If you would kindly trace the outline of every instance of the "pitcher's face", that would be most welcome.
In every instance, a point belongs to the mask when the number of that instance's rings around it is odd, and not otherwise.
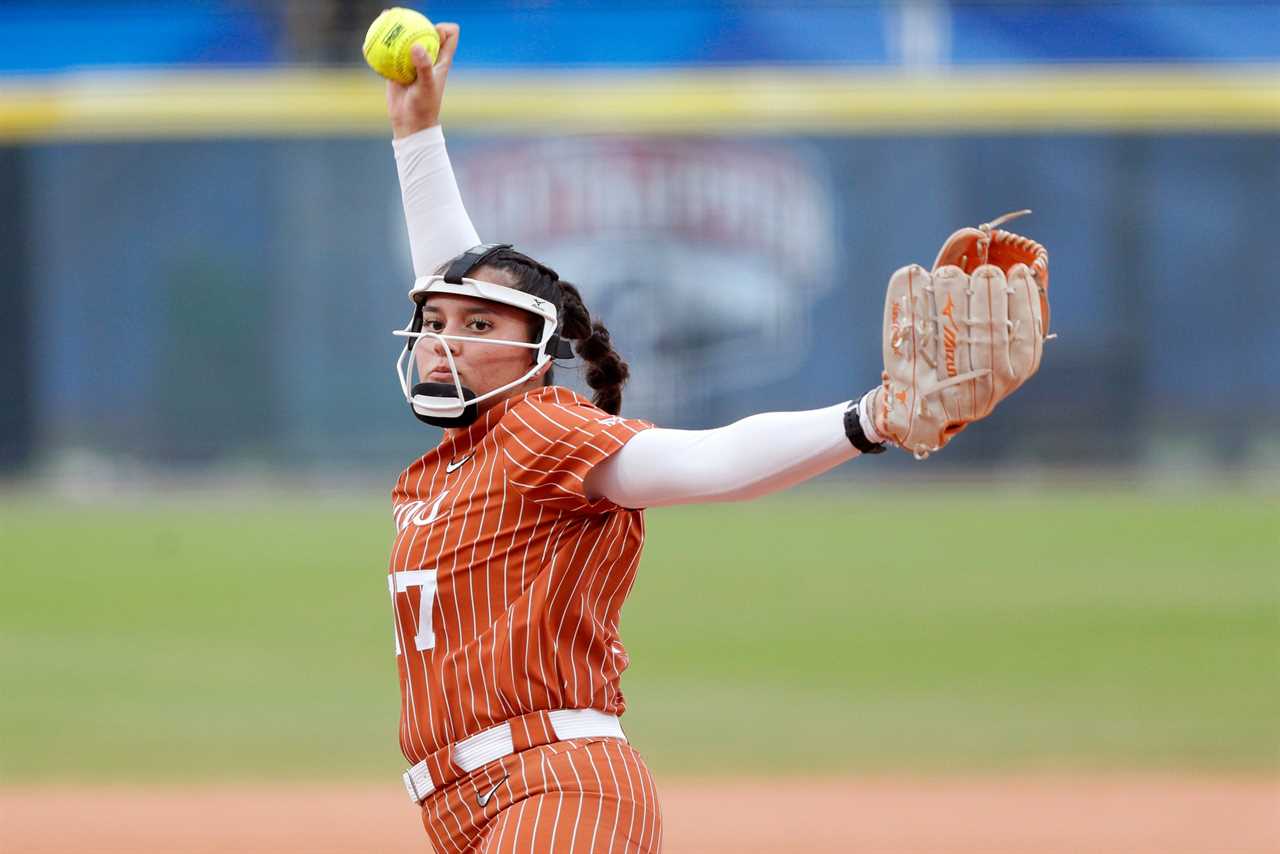
[[[422,331],[474,339],[462,341],[451,339],[420,338],[413,352],[422,381],[454,385],[454,378],[445,349],[449,350],[461,384],[479,396],[515,381],[529,370],[535,359],[534,351],[524,348],[485,343],[484,339],[529,342],[534,316],[520,309],[485,300],[460,295],[430,294],[421,308]],[[506,398],[540,386],[540,374],[503,394],[482,402],[479,407],[482,411]],[[509,285],[506,273],[482,267],[472,275],[479,280]]]

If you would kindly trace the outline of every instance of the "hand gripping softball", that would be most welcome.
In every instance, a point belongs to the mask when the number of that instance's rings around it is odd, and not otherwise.
[[[1048,256],[1044,247],[1032,240],[995,227],[1028,211],[1007,214],[989,223],[956,231],[944,244],[930,273],[918,265],[904,266],[891,276],[886,297],[883,332],[884,370],[876,420],[891,441],[921,459],[938,450],[967,425],[986,416],[1039,369],[1044,341],[1048,339]]]

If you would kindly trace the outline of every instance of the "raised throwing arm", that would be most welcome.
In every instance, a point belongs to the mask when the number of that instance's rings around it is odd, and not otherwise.
[[[436,26],[442,40],[437,61],[433,66],[425,51],[417,45],[413,50],[413,60],[418,72],[415,81],[407,86],[388,80],[387,85],[387,108],[393,131],[393,144],[415,275],[430,275],[443,262],[481,242],[463,204],[445,145],[440,116],[446,82],[458,43],[459,29],[456,24],[442,23]]]

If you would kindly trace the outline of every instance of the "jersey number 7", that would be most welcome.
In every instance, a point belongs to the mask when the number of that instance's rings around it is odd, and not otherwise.
[[[392,597],[393,608],[397,616],[396,622],[395,643],[397,657],[403,652],[400,640],[400,626],[398,594],[404,594],[409,598],[410,612],[412,614],[412,597],[408,591],[415,588],[420,590],[416,631],[414,639],[415,647],[419,652],[432,649],[435,644],[435,636],[433,630],[433,608],[437,592],[437,569],[394,572],[388,576],[388,584]]]

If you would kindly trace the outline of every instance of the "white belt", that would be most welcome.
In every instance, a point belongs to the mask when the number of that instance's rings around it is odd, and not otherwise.
[[[467,773],[515,752],[510,723],[503,723],[455,743],[451,753],[452,763]],[[618,717],[593,709],[553,710],[547,713],[557,740],[590,737],[613,737],[626,740]],[[435,790],[436,786],[424,759],[403,773],[403,781],[411,800],[418,804]]]

